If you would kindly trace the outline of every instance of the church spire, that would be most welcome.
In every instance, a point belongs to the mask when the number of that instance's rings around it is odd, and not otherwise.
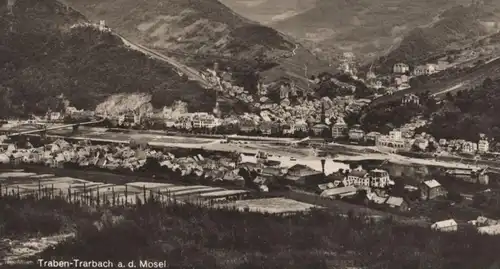
[[[325,124],[326,123],[325,106],[323,102],[322,101],[321,112],[321,123]]]

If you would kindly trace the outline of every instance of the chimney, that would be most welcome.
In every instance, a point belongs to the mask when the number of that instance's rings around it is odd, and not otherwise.
[[[321,159],[322,171],[323,174],[325,174],[325,166],[326,160],[325,159]]]

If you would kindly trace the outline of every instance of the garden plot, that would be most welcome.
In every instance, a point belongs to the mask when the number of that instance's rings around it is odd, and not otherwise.
[[[29,195],[34,194],[37,192],[37,189],[31,189],[21,188],[17,186],[5,186],[4,188],[3,186],[1,191],[3,195],[18,195],[22,197]]]
[[[114,184],[107,184],[99,182],[91,182],[87,183],[83,183],[75,184],[71,186],[72,192],[77,193],[83,193],[84,191],[88,192],[89,191],[93,191],[98,189],[104,189],[108,187],[115,186]]]
[[[127,192],[128,193],[141,193],[141,191],[136,189],[130,188],[124,185],[112,185],[110,186],[105,186],[103,187],[99,186],[93,190],[91,191],[99,192],[100,194],[107,195],[112,195],[113,193],[118,194]]]
[[[200,194],[201,197],[206,198],[220,198],[235,195],[249,193],[249,191],[243,190],[220,190],[222,191],[217,191],[205,193]]]
[[[36,174],[38,175],[31,176],[28,178],[35,179],[43,179],[55,177],[55,175],[51,174]]]
[[[246,210],[254,212],[269,213],[274,214],[283,213],[287,213],[300,212],[307,211],[313,208],[318,208],[317,206],[310,204],[304,203],[289,199],[281,198],[267,198],[263,199],[240,200],[224,204],[220,206],[226,206],[238,209],[239,210]]]
[[[10,172],[4,172],[0,173],[0,180],[3,180],[11,178],[26,178],[38,175],[35,173],[31,173],[20,171],[12,171]]]
[[[88,182],[84,180],[67,177],[61,177],[59,178],[52,178],[45,180],[37,182],[32,182],[25,184],[9,184],[12,186],[19,186],[19,188],[24,189],[36,190],[40,188],[44,188],[43,189],[47,188],[57,190],[57,191],[61,190],[66,193],[71,186],[72,188],[74,184],[82,184]]]
[[[192,186],[172,186],[164,188],[160,188],[154,191],[157,191],[163,194],[170,194],[174,195],[178,192],[183,191],[197,189],[205,187],[207,187],[208,186],[200,185],[196,185]]]
[[[128,204],[137,204],[137,203],[139,199],[141,203],[144,203],[145,199],[143,194],[129,194],[127,195],[121,194],[117,195],[115,195],[115,203],[121,204],[125,204],[125,202]],[[107,199],[111,204],[113,201],[113,197],[108,196]],[[147,195],[146,198],[148,197]]]
[[[155,189],[173,186],[173,184],[165,183],[147,182],[131,182],[125,184],[127,185],[134,188],[141,189],[141,191],[144,187],[147,190]]]
[[[52,188],[57,189],[64,189],[66,190],[76,184],[87,184],[91,182],[89,182],[84,180],[67,177],[63,177],[59,178],[54,178],[42,181],[39,183],[43,186]]]
[[[210,192],[226,190],[224,188],[216,187],[212,187],[206,186],[200,188],[184,190],[176,192],[173,194],[177,197],[184,196],[197,195],[203,193]]]

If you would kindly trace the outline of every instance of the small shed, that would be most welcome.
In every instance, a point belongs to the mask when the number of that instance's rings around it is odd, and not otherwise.
[[[405,211],[409,209],[408,204],[402,197],[398,197],[390,196],[386,201],[385,203],[390,207],[392,208],[396,208],[402,211]]]
[[[345,187],[333,188],[323,191],[320,195],[321,197],[336,198],[342,198],[352,196],[356,194],[357,193],[357,189],[353,186],[347,186]]]
[[[431,229],[438,231],[445,232],[453,232],[458,230],[458,226],[457,222],[453,219],[447,219],[449,220],[445,220],[437,222],[431,225]]]
[[[440,196],[442,196],[446,194],[446,192],[442,185],[437,181],[434,179],[430,180],[428,180],[423,182],[420,186],[421,196],[422,200],[430,200]]]

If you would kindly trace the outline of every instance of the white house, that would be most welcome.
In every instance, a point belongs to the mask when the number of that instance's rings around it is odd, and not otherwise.
[[[477,227],[478,233],[488,235],[499,235],[500,233],[500,224],[495,224],[497,225],[493,225],[481,227]]]
[[[394,183],[390,178],[388,172],[380,169],[375,169],[368,172],[364,170],[360,169],[351,171],[343,181],[344,186],[368,187],[380,188],[384,188],[390,185],[393,185]]]
[[[402,138],[402,134],[401,130],[398,130],[396,129],[389,132],[389,138],[392,140],[401,140]]]
[[[458,226],[457,222],[453,219],[447,219],[449,220],[440,221],[435,223],[431,225],[431,229],[438,231],[445,232],[453,232],[458,230]]]
[[[487,140],[483,139],[479,141],[478,146],[478,152],[481,153],[485,153],[489,151],[489,142]]]
[[[367,72],[366,76],[366,80],[372,80],[377,78],[376,74],[374,72],[370,71],[368,72]]]
[[[379,169],[375,169],[370,171],[368,175],[370,179],[371,183],[371,186],[377,188],[385,188],[389,186],[390,185],[394,185],[394,182],[391,180],[388,172],[384,170]]]
[[[467,141],[462,144],[462,152],[465,153],[471,154],[475,153],[478,149],[478,144],[470,141]]]
[[[413,103],[414,104],[419,105],[420,99],[417,95],[411,93],[409,94],[405,94],[403,98],[402,99],[402,104],[409,104]]]
[[[418,66],[414,69],[413,74],[416,76],[426,75],[430,75],[436,73],[438,69],[436,64],[427,64],[425,65]]]
[[[368,176],[368,172],[364,170],[353,170],[355,171],[351,171],[343,181],[344,186],[369,186],[370,182],[370,180]]]
[[[408,72],[409,72],[409,66],[406,64],[402,63],[398,63],[393,66],[393,72],[398,74],[402,74]]]

